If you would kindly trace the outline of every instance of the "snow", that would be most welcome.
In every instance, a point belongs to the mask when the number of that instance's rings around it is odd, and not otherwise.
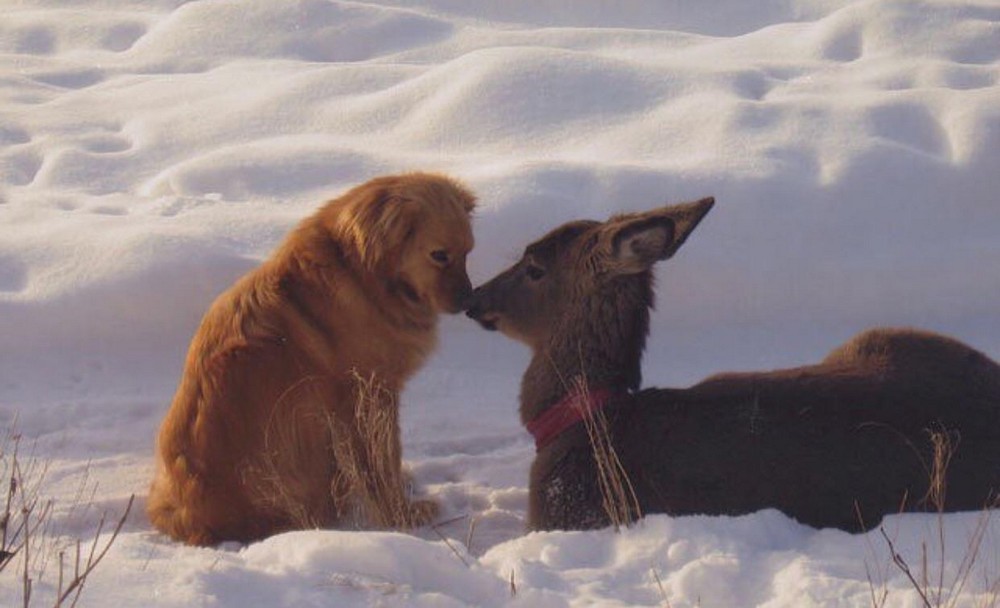
[[[403,395],[405,455],[419,487],[442,504],[444,525],[413,534],[321,530],[284,534],[244,548],[193,549],[154,534],[143,513],[155,431],[173,392],[189,337],[212,297],[267,255],[290,227],[326,199],[377,174],[419,169],[448,172],[467,182],[480,196],[470,274],[477,284],[514,260],[526,243],[562,221],[714,195],[719,203],[676,258],[658,268],[658,303],[644,369],[647,385],[685,385],[718,370],[766,368],[814,360],[869,325],[914,325],[951,334],[1000,359],[1000,7],[989,0],[797,0],[676,2],[386,0],[380,1],[287,0],[22,0],[4,5],[0,22],[0,424],[18,427],[48,469],[43,492],[55,500],[54,533],[88,536],[104,510],[113,518],[135,492],[137,508],[81,598],[84,606],[298,605],[555,606],[565,605],[778,606],[871,606],[869,578],[886,583],[888,606],[915,606],[919,599],[891,560],[883,537],[808,529],[772,510],[736,518],[655,516],[618,535],[610,531],[523,534],[531,443],[515,417],[517,385],[528,355],[524,349],[459,318],[444,320],[441,348]],[[937,519],[907,514],[887,521],[901,553],[916,565],[925,540],[936,564]],[[962,592],[962,606],[982,601],[982,580],[1000,572],[1000,524],[991,520],[975,572]],[[979,514],[945,516],[948,576],[958,568]],[[0,573],[0,604],[20,603],[19,579]],[[36,598],[52,596],[52,569],[36,587]],[[94,505],[73,507],[84,487]]]

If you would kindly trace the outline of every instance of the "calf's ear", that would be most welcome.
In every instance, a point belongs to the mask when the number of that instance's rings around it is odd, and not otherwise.
[[[655,262],[671,258],[714,204],[714,198],[710,197],[693,202],[666,206],[646,212],[613,218],[607,224],[611,247],[609,270],[623,274],[631,274],[648,270]]]

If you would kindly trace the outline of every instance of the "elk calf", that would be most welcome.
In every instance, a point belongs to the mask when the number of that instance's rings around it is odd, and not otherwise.
[[[955,449],[948,468],[945,510],[982,509],[1000,488],[1000,367],[986,356],[950,338],[915,330],[881,328],[860,333],[816,365],[771,372],[720,374],[687,389],[639,389],[641,362],[653,299],[651,265],[672,256],[714,203],[709,199],[611,218],[607,222],[577,221],[563,225],[527,247],[521,260],[475,291],[468,315],[485,327],[529,344],[534,354],[521,382],[520,418],[536,438],[537,454],[531,470],[528,524],[531,529],[587,529],[610,524],[599,485],[600,472],[583,419],[598,410],[607,418],[609,441],[632,485],[640,513],[735,515],[773,507],[807,525],[857,531],[876,525],[886,513],[925,508],[932,454],[930,431],[944,432]]]

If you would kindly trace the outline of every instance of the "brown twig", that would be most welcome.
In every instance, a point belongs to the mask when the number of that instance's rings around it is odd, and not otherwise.
[[[914,588],[920,596],[925,608],[933,608],[933,607],[920,585],[916,580],[904,558],[897,551],[893,542],[886,533],[883,527],[880,526],[879,531],[887,544],[893,562],[909,580]]]
[[[914,590],[919,594],[925,608],[952,608],[957,605],[979,558],[995,505],[987,502],[967,542],[966,549],[950,582],[946,578],[946,536],[944,519],[947,483],[947,469],[957,448],[957,436],[944,429],[929,431],[933,452],[928,474],[929,488],[922,502],[934,508],[936,515],[936,555],[931,555],[927,541],[921,543],[920,554],[920,581],[916,577],[883,528],[880,531],[888,547],[893,564],[906,576]],[[988,594],[1000,589],[1000,574],[991,580],[989,575],[984,572],[984,591]],[[985,606],[996,606],[997,598],[995,592],[992,599],[987,598]],[[932,557],[938,561],[932,566]],[[932,573],[935,564],[937,569]]]
[[[955,580],[951,583],[949,596],[951,600],[948,606],[954,606],[965,587],[977,561],[981,551],[983,541],[989,528],[989,524],[992,517],[992,510],[987,507],[981,513],[967,544],[967,549],[958,567]],[[993,584],[994,589],[1000,584],[1000,574],[998,574]],[[996,605],[995,599],[991,605]],[[987,578],[987,587],[990,587]]]
[[[883,568],[873,571],[873,566],[869,563],[869,559],[874,561],[877,553],[870,537],[859,503],[855,500],[853,505],[856,517],[864,534],[867,555],[864,560],[865,570],[871,598],[872,608],[881,608],[885,605],[888,595],[887,578],[888,563]]]
[[[475,517],[471,517],[468,530],[466,537],[466,546],[467,550],[471,555],[472,551],[472,543],[478,520],[479,519]]]
[[[116,540],[125,523],[134,503],[135,495],[130,496],[125,510],[119,519],[107,542],[99,552],[96,551],[101,531],[105,522],[106,517],[102,516],[95,534],[86,563],[81,572],[79,541],[77,543],[77,549],[75,571],[74,577],[69,583],[65,590],[60,587],[58,591],[59,594],[55,606],[59,608],[68,599],[72,596],[71,607],[75,606],[89,576],[100,563]]]
[[[439,529],[437,524],[430,526],[431,530],[435,533],[467,568],[471,567],[470,563],[466,560],[450,541]]]
[[[590,442],[597,469],[598,483],[602,498],[602,505],[616,532],[642,516],[641,509],[632,483],[614,447],[607,419],[601,408],[588,408],[577,402],[577,407],[582,407],[582,420]],[[589,386],[584,378],[576,378],[572,389],[582,396],[582,403],[589,403],[590,399]]]
[[[662,582],[656,569],[651,567],[651,572],[659,591],[660,595],[663,600],[664,608],[671,608],[671,604]]]
[[[23,548],[22,590],[23,608],[29,607],[32,590],[32,580],[29,575],[30,551],[30,526],[26,524]],[[30,515],[30,511],[24,510],[22,514],[26,521]]]

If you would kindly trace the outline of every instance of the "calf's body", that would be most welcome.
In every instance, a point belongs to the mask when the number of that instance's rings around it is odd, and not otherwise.
[[[765,373],[719,375],[687,389],[648,389],[621,395],[605,407],[613,444],[634,487],[642,513],[737,515],[773,507],[810,526],[859,531],[876,526],[885,514],[926,508],[934,456],[930,431],[942,432],[950,439],[953,453],[947,469],[945,504],[946,510],[976,510],[989,504],[1000,482],[1000,367],[982,354],[943,336],[910,330],[877,329],[861,333],[817,365]],[[582,529],[607,525],[591,445],[581,424],[539,452],[531,471],[531,527],[544,529]],[[928,354],[924,362],[907,354]]]
[[[981,509],[1000,491],[1000,366],[976,350],[945,336],[909,329],[874,329],[859,334],[815,365],[770,372],[720,374],[687,389],[640,389],[640,364],[653,299],[651,265],[672,256],[711,207],[712,198],[697,202],[612,218],[607,222],[574,222],[558,228],[528,247],[522,260],[475,291],[469,315],[487,327],[528,343],[534,354],[521,382],[521,419],[531,429],[557,409],[569,406],[598,411],[607,419],[609,440],[634,491],[640,513],[735,515],[773,507],[808,525],[856,531],[876,526],[885,514],[925,508],[933,464],[932,431],[950,443],[944,503],[945,510]],[[611,524],[600,486],[600,471],[585,424],[577,423],[539,441],[529,483],[529,527],[533,529],[587,529]],[[576,394],[583,385],[591,395],[611,395],[597,400]]]

